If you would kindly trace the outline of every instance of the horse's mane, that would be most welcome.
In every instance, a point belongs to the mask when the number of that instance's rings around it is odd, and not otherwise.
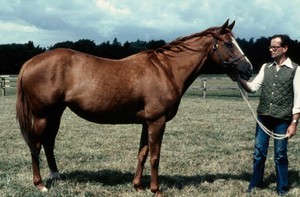
[[[218,35],[216,34],[216,30],[217,30],[219,29],[215,27],[216,28],[210,28],[204,31],[198,33],[194,33],[194,34],[188,36],[180,37],[169,43],[169,44],[173,45],[171,44],[177,44],[179,42],[183,42],[193,38],[198,37],[206,36],[210,34]]]
[[[210,36],[209,35],[220,40],[222,40],[221,36],[220,35],[220,28],[222,27],[211,27],[201,32],[195,33],[188,36],[180,37],[172,41],[157,49],[153,50],[146,50],[145,52],[153,58],[157,58],[157,54],[166,54],[164,53],[168,51],[177,52],[181,52],[185,50],[189,50],[194,51],[197,49],[192,48],[194,47],[189,45],[191,44],[187,44],[186,41],[187,41],[194,38],[206,36]],[[233,36],[232,32],[228,29],[226,29],[227,33],[229,33]]]
[[[173,51],[183,51],[178,49],[191,49],[187,43],[186,45],[186,41],[194,38],[199,37],[211,35],[213,37],[218,38],[216,39],[221,39],[219,34],[218,32],[220,29],[220,27],[211,27],[201,32],[192,34],[192,35],[181,37],[178,38],[165,45],[160,48],[156,49],[156,52]],[[230,30],[227,31],[230,32]]]

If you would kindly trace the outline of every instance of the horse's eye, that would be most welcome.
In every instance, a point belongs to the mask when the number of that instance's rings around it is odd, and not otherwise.
[[[228,42],[225,42],[225,46],[228,48],[233,48],[233,44]]]

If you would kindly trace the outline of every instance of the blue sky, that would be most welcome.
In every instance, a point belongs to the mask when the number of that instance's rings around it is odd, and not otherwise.
[[[211,26],[220,26],[229,18],[236,21],[236,25],[233,30],[236,37],[248,39],[252,38],[256,39],[262,36],[267,37],[277,33],[284,33],[289,34],[292,39],[300,40],[300,0],[294,0],[185,0],[100,0],[53,0],[49,1],[43,0],[0,0],[0,44],[21,43],[26,43],[29,41],[33,41],[35,45],[39,45],[45,47],[50,46],[58,42],[69,41],[76,41],[80,39],[88,39],[92,40],[97,44],[108,41],[112,41],[116,37],[120,42],[142,40],[146,41],[163,39],[168,42],[173,40],[179,37],[202,31]]]

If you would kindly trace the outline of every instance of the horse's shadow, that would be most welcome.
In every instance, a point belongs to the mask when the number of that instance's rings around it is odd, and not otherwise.
[[[133,178],[133,173],[129,172],[125,172],[114,170],[109,170],[89,171],[85,171],[77,170],[77,171],[62,173],[61,176],[62,180],[67,180],[71,182],[80,182],[84,183],[89,182],[93,182],[100,183],[104,185],[113,186],[123,184],[127,184],[131,182]],[[170,188],[176,188],[180,190],[187,186],[196,186],[202,183],[207,182],[212,183],[216,181],[221,179],[228,180],[235,180],[250,181],[251,174],[247,172],[244,172],[240,174],[221,173],[213,174],[206,174],[190,176],[176,175],[160,175],[159,178],[160,183]],[[289,173],[289,179],[291,187],[300,187],[300,176],[298,171],[291,170]],[[267,187],[271,184],[275,182],[276,178],[275,174],[271,174],[265,178],[264,183],[264,187]],[[150,182],[150,175],[143,175],[143,185],[148,186]],[[47,180],[47,186],[51,187],[53,181]]]

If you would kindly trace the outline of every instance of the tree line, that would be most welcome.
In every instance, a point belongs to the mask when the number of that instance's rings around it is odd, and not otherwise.
[[[115,38],[112,42],[107,41],[97,45],[94,41],[87,39],[81,39],[75,42],[71,41],[60,42],[46,48],[45,47],[35,46],[32,40],[24,44],[4,44],[0,45],[0,74],[18,74],[21,67],[24,62],[36,55],[44,52],[48,50],[52,50],[56,48],[68,48],[101,57],[116,59],[120,59],[145,50],[154,50],[161,47],[167,43],[163,40],[157,40],[143,41],[139,40],[132,42],[127,41],[123,44]],[[237,42],[253,65],[254,69],[254,72],[258,72],[262,64],[268,61],[271,61],[270,54],[268,47],[271,39],[266,37],[262,37],[255,40],[252,38],[249,40],[237,38]],[[292,40],[289,50],[289,55],[293,61],[300,64],[300,43],[296,40]],[[208,66],[202,70],[202,73],[209,74],[217,74],[226,72],[220,67]]]

